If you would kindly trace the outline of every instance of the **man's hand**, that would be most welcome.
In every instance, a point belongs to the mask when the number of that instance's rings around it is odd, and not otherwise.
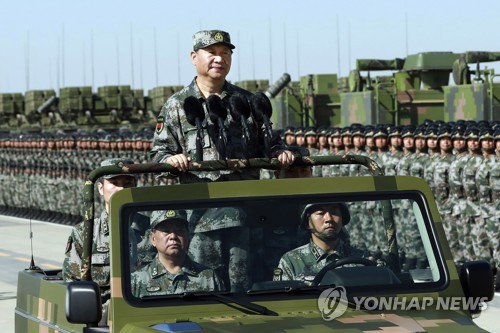
[[[176,168],[180,171],[184,172],[188,170],[189,163],[191,162],[191,157],[188,157],[183,154],[179,154],[168,157],[165,162]]]
[[[290,166],[294,161],[295,160],[295,156],[291,151],[287,150],[283,150],[283,151],[278,152],[277,157],[281,165],[281,167],[286,168]]]

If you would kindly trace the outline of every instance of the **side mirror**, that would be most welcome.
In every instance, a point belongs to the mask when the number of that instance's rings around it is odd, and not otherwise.
[[[85,324],[88,326],[97,326],[102,316],[102,306],[100,296],[100,290],[98,284],[92,281],[76,281],[68,283],[66,294],[66,317],[68,322],[76,324]]]
[[[466,297],[481,301],[474,301],[470,302],[471,306],[469,309],[472,314],[477,314],[481,312],[480,303],[483,302],[488,302],[492,300],[494,295],[494,291],[493,280],[494,280],[492,268],[488,262],[484,260],[477,261],[465,262],[460,269],[460,280]]]

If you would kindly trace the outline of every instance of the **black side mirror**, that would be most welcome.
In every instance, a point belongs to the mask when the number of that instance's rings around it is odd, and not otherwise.
[[[473,315],[481,312],[480,303],[483,302],[488,302],[492,300],[494,296],[494,291],[493,280],[494,280],[492,268],[488,262],[484,260],[465,262],[461,267],[460,272],[460,279],[465,295],[468,298],[480,299],[482,301],[480,302],[471,302],[471,307],[469,310]]]
[[[69,283],[67,287],[66,298],[66,318],[70,323],[81,324],[85,324],[88,326],[97,326],[102,316],[102,306],[100,296],[100,290],[98,284],[92,281],[75,281]]]

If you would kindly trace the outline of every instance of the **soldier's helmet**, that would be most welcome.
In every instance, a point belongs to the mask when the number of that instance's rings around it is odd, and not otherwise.
[[[387,129],[383,126],[377,126],[375,129],[373,136],[374,138],[381,137],[387,137],[388,135]]]
[[[365,137],[373,137],[375,131],[375,127],[370,125],[367,125],[365,128],[365,129],[364,133]]]
[[[180,221],[186,224],[186,229],[188,225],[187,214],[185,210],[161,210],[159,211],[154,211],[151,216],[151,229],[155,229],[160,223],[163,223],[175,221]]]
[[[426,128],[425,135],[426,138],[437,138],[438,128],[435,126],[428,126],[430,127]]]
[[[295,135],[294,128],[295,127],[288,126],[283,133],[283,136],[290,135]]]
[[[300,220],[300,228],[304,230],[308,230],[308,223],[310,214],[315,211],[315,209],[326,206],[330,206],[335,205],[339,207],[341,212],[343,226],[347,225],[350,220],[350,215],[348,207],[345,203],[337,202],[327,202],[323,203],[313,203],[305,205],[302,209]]]
[[[365,136],[365,129],[362,125],[358,124],[359,125],[352,125],[351,128],[351,135],[353,136],[358,135]]]
[[[456,127],[452,129],[451,136],[452,140],[455,139],[464,139],[465,137],[465,130],[462,128],[458,126],[456,126]]]
[[[495,140],[500,140],[500,126],[497,126],[494,132],[493,137],[494,135],[494,140],[497,141]]]
[[[304,129],[301,127],[297,127],[295,130],[295,136],[304,136]]]
[[[323,127],[319,127],[317,131],[317,135],[318,137],[323,136],[327,136],[327,133],[328,131],[326,127],[322,126]]]
[[[397,136],[401,136],[402,133],[401,128],[400,126],[392,126],[389,131],[388,136],[389,137]]]

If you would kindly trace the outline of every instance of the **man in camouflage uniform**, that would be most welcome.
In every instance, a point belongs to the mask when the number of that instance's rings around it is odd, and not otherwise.
[[[464,189],[464,193],[467,203],[467,207],[462,213],[461,221],[460,225],[464,227],[464,238],[460,240],[460,244],[464,252],[465,259],[468,261],[477,259],[475,252],[475,247],[476,238],[472,235],[475,225],[481,225],[481,212],[475,175],[480,164],[482,163],[483,157],[480,152],[479,141],[479,130],[474,127],[467,129],[465,133],[466,142],[469,154],[468,159],[464,167],[462,177],[462,185]]]
[[[329,156],[333,156],[340,155],[344,153],[341,135],[341,129],[337,127],[330,129],[328,138],[329,150],[327,154]],[[321,169],[321,177],[331,177],[340,176],[340,165],[324,165]],[[316,170],[313,170],[314,176],[319,176],[318,172],[314,172]]]
[[[213,270],[204,265],[190,259],[187,253],[187,249],[189,245],[187,213],[183,210],[169,210],[165,211],[155,211],[152,215],[151,232],[149,236],[151,244],[159,251],[152,262],[140,270],[131,274],[131,286],[132,294],[137,297],[156,295],[178,294],[186,292],[220,291],[225,289],[222,281]]]
[[[274,272],[273,281],[288,280],[299,280],[309,285],[321,269],[330,263],[346,257],[369,257],[368,253],[351,247],[346,238],[346,232],[343,227],[349,223],[350,219],[349,211],[346,205],[342,203],[320,203],[316,204],[308,204],[302,209],[300,228],[311,231],[311,239],[309,243],[288,252],[284,254]]]
[[[113,194],[125,188],[135,187],[136,183],[135,176],[128,174],[119,174],[117,175],[107,175],[103,177],[97,183],[99,192],[105,203],[105,207],[100,216],[94,219],[94,238],[92,244],[92,264],[91,271],[92,279],[99,284],[104,300],[109,297],[110,268],[109,243],[109,200]],[[83,231],[84,227],[83,222],[74,226],[70,235],[67,243],[63,265],[63,277],[65,281],[79,280],[81,276],[83,248]],[[132,164],[131,160],[109,159],[102,161],[101,166],[115,165],[119,163]],[[147,223],[141,222],[144,233],[147,227]]]
[[[231,96],[238,94],[248,100],[252,98],[252,93],[227,82],[226,77],[230,70],[234,46],[231,42],[229,33],[219,30],[207,30],[198,32],[193,35],[193,50],[191,54],[191,60],[197,71],[197,75],[190,85],[171,96],[166,102],[158,116],[153,148],[151,152],[153,162],[168,163],[183,172],[179,174],[180,183],[210,180],[260,179],[258,170],[251,170],[243,172],[229,171],[198,174],[187,173],[189,162],[199,155],[205,160],[219,160],[219,144],[215,129],[216,124],[212,123],[209,115],[206,101],[209,96],[214,94],[219,96],[224,103],[228,102]],[[263,157],[265,152],[263,143],[259,136],[262,129],[250,116],[247,121],[248,130],[243,130],[240,119],[233,119],[230,114],[225,121],[231,144],[227,149],[227,158],[240,158]],[[275,136],[274,140],[271,144],[271,152],[285,167],[293,163],[293,154],[285,149],[279,136]],[[183,104],[186,98],[194,96],[201,102],[204,114],[200,128],[191,124],[188,120],[193,117],[200,119],[200,115],[191,114],[192,110],[184,110]],[[202,152],[197,152],[196,146],[197,139],[203,135],[201,142]],[[247,145],[243,144],[242,134],[246,132],[249,137]],[[246,157],[243,150],[247,150]]]
[[[451,215],[449,217],[448,231],[450,248],[454,257],[455,263],[464,262],[465,258],[459,241],[465,237],[464,232],[464,228],[461,224],[461,217],[467,206],[467,202],[464,195],[464,191],[462,181],[463,170],[467,162],[468,158],[464,134],[465,130],[462,128],[455,128],[452,132],[451,136],[454,150],[455,152],[455,158],[451,163],[449,169],[449,183],[450,193],[449,200],[452,205]]]
[[[489,261],[493,268],[495,264],[492,254],[494,251],[494,242],[498,242],[498,221],[495,222],[495,207],[492,200],[492,187],[490,181],[490,173],[496,161],[496,157],[494,153],[494,148],[493,131],[488,127],[480,129],[479,136],[479,142],[484,159],[477,169],[475,179],[477,186],[481,212],[481,223],[474,226],[472,232],[473,236],[476,240],[474,249],[477,259]]]

